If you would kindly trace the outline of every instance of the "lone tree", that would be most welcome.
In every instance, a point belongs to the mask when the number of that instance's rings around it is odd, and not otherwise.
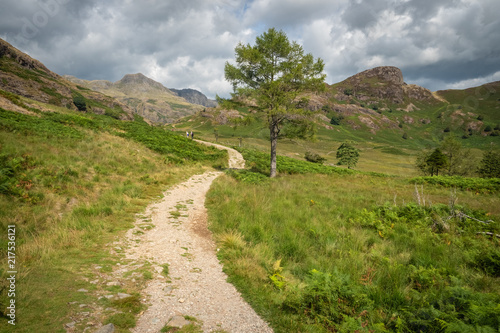
[[[357,164],[359,157],[359,150],[354,147],[349,143],[346,142],[341,144],[337,150],[336,156],[338,160],[338,165],[347,165],[349,170]]]
[[[478,173],[484,178],[500,178],[500,152],[496,152],[492,150],[488,150],[490,151],[485,152],[481,161],[478,169]]]
[[[439,170],[441,170],[444,168],[448,165],[447,158],[442,152],[439,148],[436,148],[425,161],[428,167],[431,174],[431,176],[438,175],[439,175]]]
[[[256,39],[255,46],[239,44],[235,47],[236,66],[227,62],[225,66],[225,79],[233,84],[234,91],[233,98],[266,114],[270,133],[271,152],[270,171],[270,177],[276,177],[276,165],[277,143],[281,130],[286,126],[307,128],[306,119],[309,114],[303,107],[308,104],[306,98],[299,98],[300,94],[324,89],[324,80],[326,75],[322,74],[324,63],[319,57],[316,62],[311,54],[304,54],[304,50],[298,43],[290,41],[284,32],[271,28]],[[296,135],[302,135],[303,131],[292,131]]]

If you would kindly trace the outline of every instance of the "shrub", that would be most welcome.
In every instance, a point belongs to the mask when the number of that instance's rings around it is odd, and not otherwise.
[[[335,125],[340,125],[340,123],[343,118],[343,116],[339,114],[337,114],[333,116],[332,117],[330,121],[330,124]]]
[[[318,154],[310,151],[307,151],[304,156],[307,161],[315,163],[322,164],[326,161],[326,158],[322,157]]]
[[[348,88],[344,89],[343,93],[348,96],[354,95],[353,94],[353,90],[351,88]]]
[[[73,98],[73,102],[79,111],[86,111],[87,109],[87,104],[86,100],[82,95],[77,93],[78,94],[74,94]]]
[[[349,169],[350,169],[356,165],[358,161],[359,157],[359,150],[354,147],[350,144],[346,142],[341,144],[337,150],[337,152],[336,156],[338,160],[338,164],[341,165],[347,165]]]

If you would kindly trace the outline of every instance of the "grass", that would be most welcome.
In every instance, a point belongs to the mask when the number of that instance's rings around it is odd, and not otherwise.
[[[486,231],[500,234],[498,199],[496,193],[477,195],[473,191],[457,190],[457,209],[482,220],[493,219],[494,223],[486,225],[473,220],[447,219],[452,213],[449,208],[450,190],[439,185],[424,185],[425,193],[418,193],[425,198],[426,206],[416,204],[414,185],[404,177],[381,177],[363,173],[333,174],[296,174],[257,184],[241,182],[229,177],[217,179],[207,199],[211,226],[220,247],[219,255],[231,280],[259,313],[270,322],[275,332],[326,332],[331,331],[410,332],[422,330],[430,332],[498,329],[500,321],[499,256],[499,240],[477,233]]]
[[[16,268],[18,272],[16,284],[16,327],[19,332],[45,331],[50,332],[65,332],[64,325],[76,320],[76,327],[83,331],[88,320],[83,313],[90,312],[90,317],[98,315],[99,294],[120,292],[136,295],[152,275],[150,268],[145,266],[132,273],[136,282],[106,287],[106,280],[98,279],[97,283],[90,283],[97,276],[108,276],[119,263],[126,264],[121,252],[110,252],[112,243],[119,239],[151,201],[158,199],[166,188],[210,168],[212,164],[223,165],[227,155],[149,125],[138,120],[124,124],[111,117],[77,113],[47,104],[54,112],[28,116],[0,109],[0,206],[1,234],[7,236],[6,225],[16,225]],[[136,298],[133,305],[106,301],[106,308],[115,309],[104,313],[123,333],[133,326],[138,311]],[[8,301],[6,285],[6,267],[2,265],[0,289],[2,312]],[[6,258],[7,237],[1,236],[0,241],[1,254]],[[149,142],[150,135],[157,138],[155,145]],[[86,304],[91,306],[80,308],[77,304]],[[68,302],[74,302],[75,306],[68,306]],[[7,328],[2,324],[0,332]],[[78,292],[83,288],[89,292]]]

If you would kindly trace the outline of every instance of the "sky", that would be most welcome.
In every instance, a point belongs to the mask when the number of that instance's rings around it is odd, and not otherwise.
[[[233,87],[224,79],[224,64],[235,60],[234,48],[240,43],[255,45],[255,38],[272,27],[285,31],[290,40],[300,43],[306,52],[325,61],[326,83],[333,84],[364,70],[379,66],[396,66],[402,70],[405,82],[423,86],[433,91],[444,89],[462,89],[500,80],[500,0],[289,0],[141,0],[2,0],[0,4],[0,37],[22,51],[39,60],[55,73],[73,75],[81,79],[118,81],[126,74],[142,73],[169,88],[194,88],[213,98],[217,94],[222,97],[228,97]]]

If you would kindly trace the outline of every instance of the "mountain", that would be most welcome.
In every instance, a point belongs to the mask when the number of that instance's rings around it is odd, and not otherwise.
[[[130,107],[135,113],[154,123],[170,123],[182,117],[191,115],[204,108],[197,103],[193,103],[180,96],[175,92],[163,86],[162,84],[147,77],[141,73],[136,74],[127,74],[120,81],[113,82],[102,80],[97,80],[89,81],[76,78],[72,76],[66,75],[66,79],[86,88],[100,92],[106,95],[111,96]]]
[[[16,101],[12,94],[29,98],[31,100],[76,110],[75,98],[81,98],[86,106],[86,111],[108,115],[119,119],[128,120],[133,119],[133,110],[111,97],[80,87],[51,71],[39,61],[20,51],[0,38],[0,107],[27,113],[30,108],[44,111],[44,107],[36,103],[24,104]]]
[[[175,93],[179,96],[182,97],[191,103],[201,105],[207,107],[215,107],[217,106],[217,102],[215,100],[211,100],[207,98],[204,94],[196,90],[192,89],[174,89],[170,88],[171,91]]]

